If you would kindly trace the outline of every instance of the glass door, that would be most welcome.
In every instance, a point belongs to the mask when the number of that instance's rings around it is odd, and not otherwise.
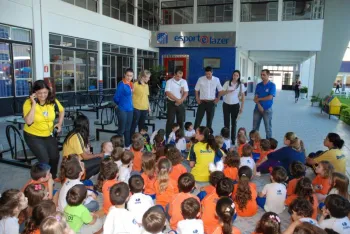
[[[11,66],[10,45],[9,43],[0,43],[0,97],[6,97],[13,96],[12,90],[13,76],[12,78]]]
[[[180,68],[183,72],[183,78],[186,79],[188,78],[189,60],[189,56],[187,55],[163,55],[163,64],[165,68],[166,78],[166,79],[170,79],[171,78],[175,75],[175,71]]]

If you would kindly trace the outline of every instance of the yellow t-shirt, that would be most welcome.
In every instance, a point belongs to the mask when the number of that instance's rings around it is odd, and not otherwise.
[[[36,104],[35,108],[34,121],[30,126],[26,124],[24,126],[24,131],[30,134],[41,137],[46,137],[50,136],[53,131],[54,121],[56,116],[55,109],[55,105],[53,104],[46,104],[42,106],[38,104]],[[24,102],[23,107],[23,116],[26,116],[30,111],[32,107],[32,105],[30,99],[28,99]],[[64,109],[60,102],[59,102],[56,98],[55,101],[58,107],[59,112],[65,111],[64,110]]]
[[[148,110],[149,108],[149,97],[148,99],[149,93],[149,86],[146,84],[140,84],[137,82],[135,82],[134,85],[134,89],[132,99],[134,108],[140,110]]]
[[[189,153],[189,161],[191,161],[195,162],[195,166],[192,168],[191,173],[195,178],[196,181],[203,182],[208,182],[210,173],[209,170],[209,164],[214,161],[215,156],[222,158],[222,154],[220,150],[216,152],[209,147],[209,149],[205,148],[207,147],[207,143],[197,142],[199,143],[194,144],[191,149]]]
[[[329,161],[333,166],[335,171],[341,173],[345,174],[346,172],[346,157],[340,149],[331,149],[324,152],[319,156],[315,158],[314,159],[315,162],[318,163],[321,161]]]
[[[66,157],[71,154],[77,154],[81,159],[81,156],[79,155],[83,154],[84,150],[84,143],[83,138],[79,135],[81,134],[73,134],[63,146],[63,156]],[[80,137],[80,141],[79,139]]]

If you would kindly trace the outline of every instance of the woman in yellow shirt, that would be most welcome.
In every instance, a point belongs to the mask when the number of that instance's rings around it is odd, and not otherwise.
[[[84,115],[79,115],[74,122],[74,128],[69,132],[64,141],[63,146],[63,157],[67,157],[72,154],[78,155],[80,159],[84,164],[85,168],[85,179],[89,179],[92,176],[98,173],[100,168],[101,158],[104,157],[104,153],[93,154],[90,150],[89,143],[89,119]]]
[[[138,126],[139,133],[142,130],[145,125],[145,121],[148,114],[150,110],[149,99],[149,89],[148,82],[150,78],[151,74],[148,70],[142,70],[139,75],[138,80],[134,85],[134,90],[132,99],[134,108],[133,115],[133,120],[131,130],[131,135],[135,134],[136,128]]]
[[[33,94],[23,103],[23,114],[25,122],[24,131],[24,138],[29,148],[37,158],[39,162],[50,164],[53,180],[57,177],[57,170],[59,159],[59,154],[57,140],[55,134],[60,132],[64,117],[64,109],[58,100],[54,98],[50,88],[43,80],[38,80],[33,85]],[[55,125],[56,112],[59,112],[58,117],[58,121]]]
[[[324,140],[324,145],[329,149],[325,151],[319,151],[315,153],[310,153],[308,158],[307,159],[307,164],[315,168],[319,162],[324,161],[328,161],[333,165],[335,173],[336,172],[346,174],[346,158],[344,154],[341,150],[344,144],[344,140],[342,140],[338,134],[334,133],[329,133],[325,139]]]

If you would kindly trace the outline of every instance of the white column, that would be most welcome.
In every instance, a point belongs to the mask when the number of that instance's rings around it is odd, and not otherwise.
[[[98,44],[98,54],[97,65],[98,69],[97,73],[98,77],[98,84],[100,90],[100,83],[103,87],[103,58],[102,60],[103,54],[102,45],[102,41],[99,41]]]
[[[42,29],[41,0],[33,0],[33,5],[32,9],[33,17],[33,46],[34,50],[32,50],[32,61],[35,61],[35,70],[34,68],[35,73],[33,75],[33,81],[37,80],[41,80],[45,77],[49,77],[49,72],[44,74],[43,50],[42,43]]]
[[[197,20],[198,10],[197,4],[198,0],[194,0],[193,15],[193,24],[197,24]]]
[[[134,79],[137,79],[138,75],[137,66],[137,49],[135,46],[134,50],[133,65],[134,75]]]
[[[103,14],[103,0],[99,0],[98,2],[97,9],[97,13],[99,14]]]
[[[134,0],[134,25],[137,26],[138,26],[138,0]]]
[[[345,91],[346,88],[347,76],[344,72],[343,76],[342,85],[342,91]]]
[[[283,17],[283,0],[279,0],[278,3],[278,21],[282,21]]]

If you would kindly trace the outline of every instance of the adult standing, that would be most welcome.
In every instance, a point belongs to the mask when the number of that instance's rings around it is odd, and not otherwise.
[[[84,164],[86,172],[85,178],[88,179],[92,176],[97,174],[100,169],[101,157],[104,157],[104,153],[93,154],[90,150],[89,139],[90,132],[89,129],[89,119],[84,115],[78,115],[74,122],[74,128],[69,132],[64,141],[63,146],[63,157],[67,157],[72,154],[78,155],[80,159]]]
[[[23,103],[23,114],[25,122],[24,131],[24,138],[29,148],[37,158],[39,162],[48,163],[51,167],[51,173],[54,180],[57,176],[57,170],[59,159],[59,153],[56,136],[54,132],[60,133],[64,117],[64,109],[58,100],[54,98],[50,88],[43,80],[38,80],[33,85],[33,94]],[[58,121],[55,125],[56,112],[59,112],[58,117]]]
[[[220,93],[223,89],[220,82],[219,78],[213,76],[213,68],[209,66],[205,68],[205,75],[199,78],[196,84],[195,89],[196,100],[199,106],[198,107],[194,128],[196,129],[200,126],[205,113],[206,113],[207,122],[206,125],[208,128],[212,128],[212,123],[215,112],[215,107],[219,100]],[[216,89],[218,92],[218,97],[216,97]]]
[[[144,129],[145,123],[145,121],[147,116],[150,111],[149,98],[149,88],[148,84],[151,74],[148,70],[144,70],[139,73],[138,81],[132,86],[134,86],[134,90],[132,98],[133,106],[134,106],[133,115],[133,120],[131,130],[131,135],[135,133],[137,125],[138,127],[139,133],[143,127]]]
[[[297,103],[300,95],[301,81],[296,81],[295,88],[294,86],[295,94],[295,103]]]
[[[165,91],[167,98],[167,114],[166,131],[166,135],[168,138],[172,130],[172,126],[175,121],[175,116],[177,122],[183,131],[183,127],[185,119],[185,108],[183,103],[188,95],[189,88],[186,80],[182,78],[184,72],[180,69],[176,69],[174,77],[170,79],[166,82]]]
[[[272,112],[273,99],[276,94],[276,87],[274,83],[269,80],[270,71],[267,69],[263,69],[261,72],[261,76],[262,82],[258,83],[256,87],[254,101],[256,104],[254,111],[253,118],[253,130],[259,131],[261,120],[263,119],[265,127],[266,137],[267,139],[272,138],[272,118],[273,110]]]
[[[329,133],[326,138],[325,137],[323,144],[329,149],[325,151],[319,151],[316,153],[311,153],[307,159],[307,164],[314,167],[320,162],[323,161],[328,161],[333,165],[335,172],[346,174],[346,158],[344,154],[341,150],[344,144],[344,140],[340,138],[340,136],[336,133]]]
[[[243,112],[245,97],[244,93],[245,89],[244,85],[240,82],[240,70],[235,70],[232,74],[232,79],[225,82],[223,86],[223,90],[220,95],[224,96],[223,98],[223,105],[224,125],[226,128],[230,128],[230,120],[232,124],[231,131],[231,140],[233,145],[235,145],[236,139],[236,127],[237,119],[238,115]],[[241,101],[241,106],[240,104]]]
[[[132,100],[133,90],[133,85],[132,81],[134,73],[132,68],[127,68],[124,74],[124,78],[118,84],[116,92],[114,96],[114,100],[117,105],[118,128],[117,132],[119,136],[124,136],[125,147],[130,147],[131,135],[131,127],[133,119],[133,104]]]

